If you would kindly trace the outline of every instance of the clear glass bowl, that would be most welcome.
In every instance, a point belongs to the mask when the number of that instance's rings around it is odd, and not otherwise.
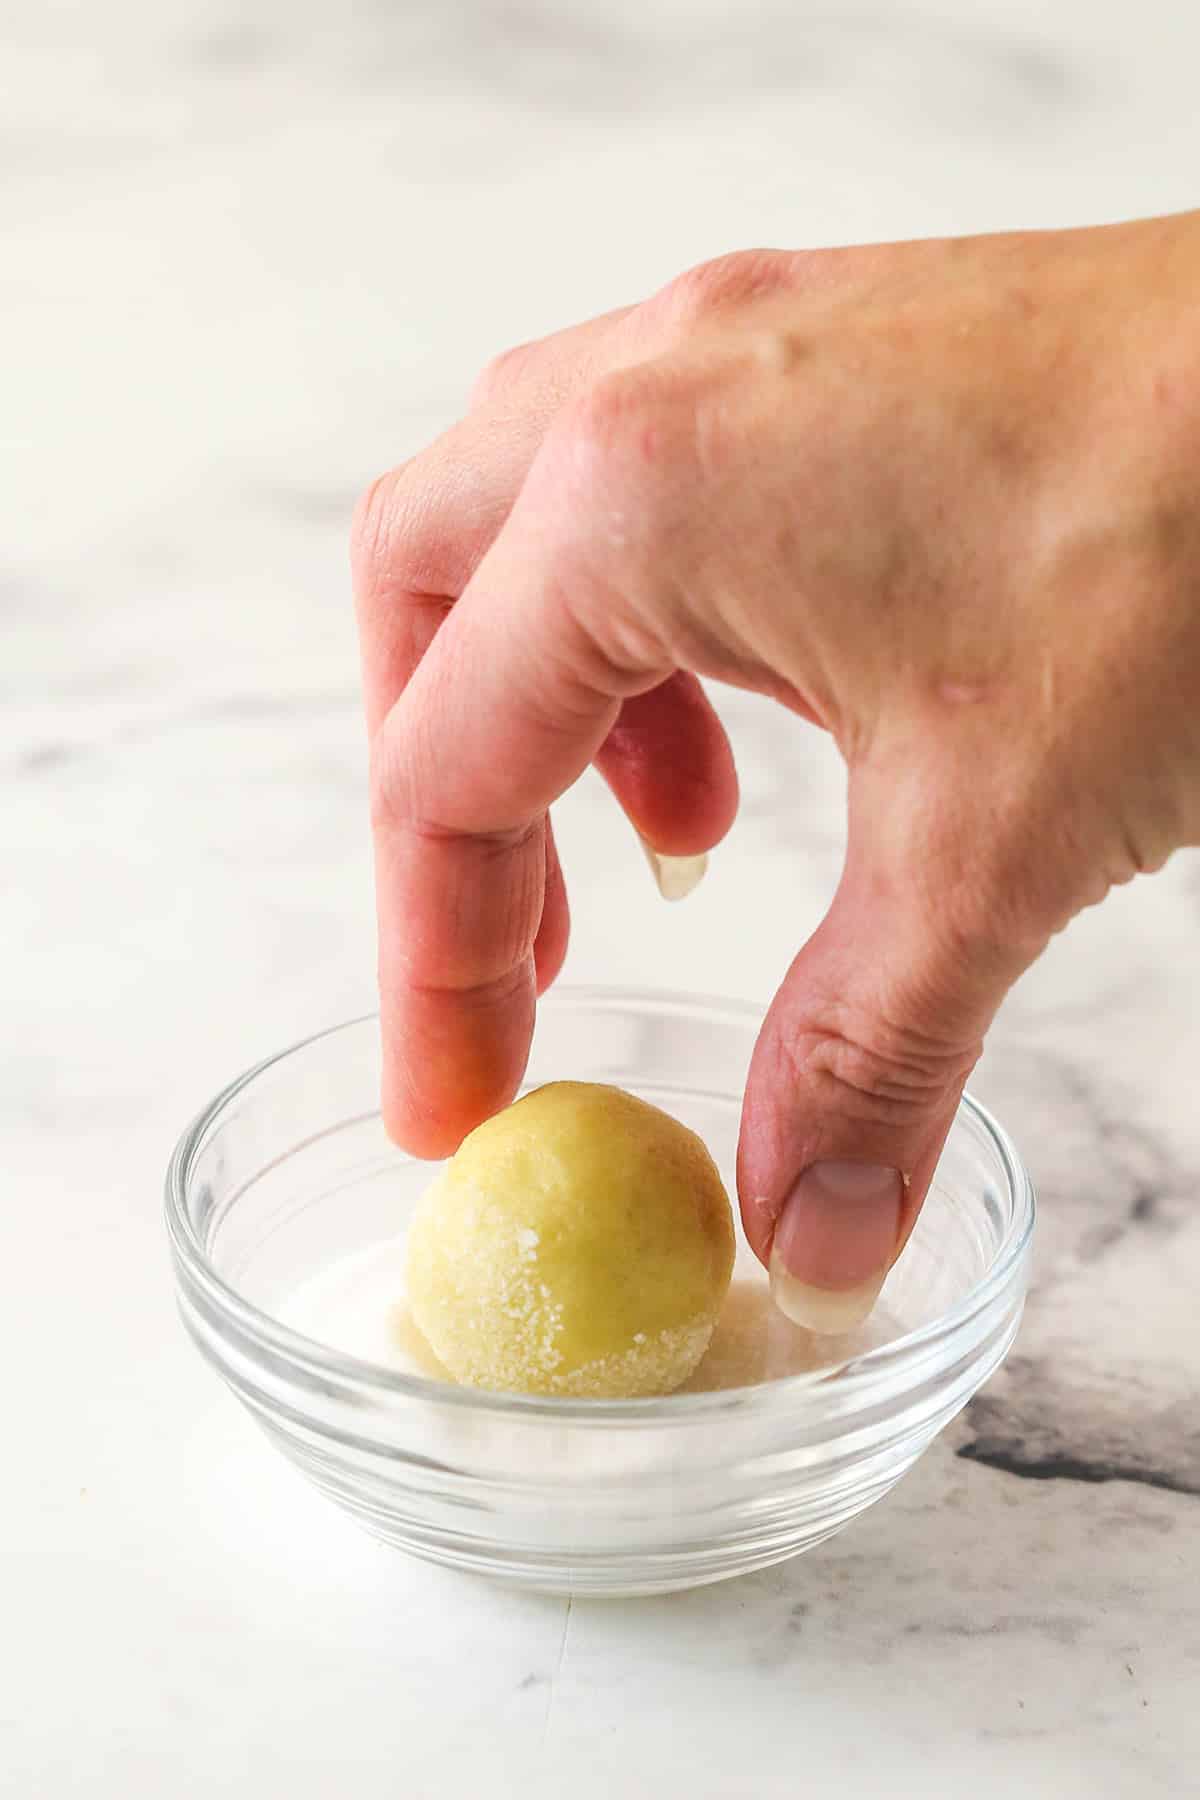
[[[342,1258],[395,1242],[433,1171],[389,1144],[379,1120],[377,1020],[369,1018],[334,1028],[258,1066],[217,1095],[179,1141],[167,1176],[166,1211],[182,1316],[196,1343],[272,1438],[310,1480],[380,1537],[427,1558],[547,1591],[618,1595],[671,1590],[760,1568],[818,1544],[887,1492],[1004,1358],[1020,1322],[1034,1213],[1032,1186],[1007,1135],[973,1100],[964,1099],[919,1224],[868,1325],[854,1340],[810,1339],[769,1307],[762,1267],[741,1247],[728,1312],[693,1391],[637,1401],[590,1401],[484,1394],[354,1353],[353,1334],[332,1345],[295,1328],[296,1300]],[[732,1191],[740,1098],[761,1013],[732,1003],[666,994],[562,989],[542,1001],[527,1085],[559,1078],[613,1081],[671,1111],[705,1138]]]

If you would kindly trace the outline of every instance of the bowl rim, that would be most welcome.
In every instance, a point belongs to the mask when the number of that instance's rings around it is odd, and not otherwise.
[[[270,1069],[322,1040],[379,1020],[374,1010],[316,1031],[267,1056],[240,1073],[199,1110],[176,1142],[165,1175],[164,1213],[168,1236],[178,1273],[205,1297],[214,1311],[235,1326],[258,1347],[302,1377],[338,1383],[344,1390],[417,1400],[491,1417],[542,1417],[557,1424],[663,1424],[812,1395],[836,1383],[839,1396],[866,1386],[874,1393],[881,1378],[917,1363],[964,1332],[1011,1288],[1026,1259],[1035,1225],[1036,1199],[1032,1181],[1007,1131],[973,1095],[964,1092],[959,1108],[979,1126],[997,1154],[1009,1187],[1013,1218],[986,1274],[943,1314],[894,1340],[820,1367],[745,1386],[629,1399],[607,1399],[521,1394],[474,1389],[387,1367],[309,1338],[245,1298],[212,1264],[192,1223],[188,1207],[188,1176],[211,1128],[234,1099]],[[680,1010],[722,1015],[742,1025],[761,1026],[767,1007],[735,998],[648,987],[612,987],[602,984],[557,984],[539,999],[539,1009],[575,1004]]]

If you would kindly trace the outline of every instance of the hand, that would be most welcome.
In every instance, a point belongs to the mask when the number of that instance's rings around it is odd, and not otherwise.
[[[787,1312],[830,1329],[863,1316],[911,1229],[983,1035],[1009,985],[1076,911],[1200,834],[1200,330],[1200,215],[1105,229],[797,254],[747,252],[693,270],[643,304],[506,355],[484,372],[467,417],[430,449],[374,485],[359,511],[354,552],[372,758],[387,1126],[419,1154],[443,1154],[514,1093],[527,1057],[536,996],[563,959],[568,913],[546,809],[595,760],[639,832],[662,853],[693,854],[721,838],[737,806],[732,756],[696,675],[757,689],[834,735],[849,768],[849,850],[829,914],[790,967],[766,1021],[750,1073],[738,1160],[743,1224]]]

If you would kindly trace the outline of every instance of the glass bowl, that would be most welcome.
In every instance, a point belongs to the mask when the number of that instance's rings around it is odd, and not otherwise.
[[[763,1269],[741,1244],[728,1306],[691,1391],[637,1401],[531,1398],[458,1388],[424,1371],[403,1323],[401,1234],[435,1167],[411,1160],[387,1140],[379,1118],[377,1020],[371,1017],[333,1028],[259,1065],[218,1094],[180,1139],[167,1174],[166,1212],[182,1317],[196,1343],[279,1448],[322,1490],[380,1537],[423,1557],[544,1591],[616,1595],[666,1591],[758,1569],[822,1542],[887,1492],[1003,1360],[1021,1316],[1034,1211],[1032,1186],[1008,1137],[975,1101],[964,1098],[920,1221],[869,1322],[852,1340],[814,1339],[770,1307]],[[732,1192],[740,1099],[762,1012],[735,1003],[669,994],[561,989],[542,1000],[526,1085],[562,1078],[615,1082],[673,1113],[705,1138]]]

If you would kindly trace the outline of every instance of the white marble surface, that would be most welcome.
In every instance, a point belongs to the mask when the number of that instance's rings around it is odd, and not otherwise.
[[[1077,924],[1012,999],[979,1082],[1028,1150],[1045,1202],[1038,1287],[1010,1369],[888,1501],[823,1550],[763,1577],[658,1602],[585,1606],[514,1597],[385,1552],[300,1487],[195,1357],[175,1324],[159,1216],[160,1173],[176,1129],[227,1075],[276,1045],[369,1004],[373,953],[344,533],[355,490],[451,418],[475,367],[495,348],[647,290],[690,261],[727,248],[1095,219],[1197,203],[1199,25],[1182,1],[811,6],[786,0],[380,1],[332,8],[307,0],[57,0],[1,19],[0,540],[3,1017],[0,1144],[6,1181],[0,1307],[6,1458],[0,1490],[0,1769],[13,1796],[356,1795],[864,1796],[1186,1796],[1200,1781],[1200,1448],[1195,1288],[1200,1280],[1200,864],[1186,857]],[[765,994],[829,894],[840,852],[839,775],[826,747],[788,720],[739,698],[729,704],[747,802],[703,892],[669,915],[597,784],[564,805],[560,835],[577,917],[569,975]]]

